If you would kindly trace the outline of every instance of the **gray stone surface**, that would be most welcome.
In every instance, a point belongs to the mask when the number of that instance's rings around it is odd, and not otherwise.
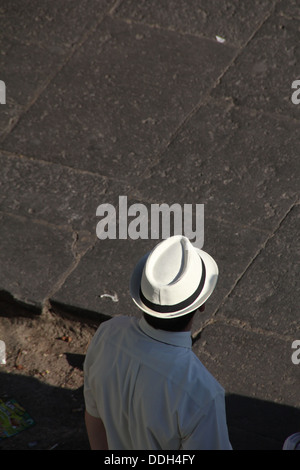
[[[3,26],[1,33],[5,36],[16,38],[20,42],[26,42],[30,44],[39,43],[45,48],[61,54],[82,40],[84,34],[99,22],[105,13],[109,11],[114,4],[114,0],[81,0],[80,2],[69,0],[62,2],[59,0],[53,0],[50,2],[41,2],[38,0],[30,0],[25,3],[21,0],[2,0],[0,8],[1,19]]]
[[[274,235],[267,243],[262,251],[251,264],[234,290],[229,297],[222,310],[222,314],[227,318],[236,319],[251,326],[255,329],[262,329],[266,332],[274,332],[281,336],[285,336],[298,338],[300,334],[299,314],[298,310],[299,298],[298,286],[299,280],[299,243],[298,236],[300,227],[299,220],[299,205],[296,205],[287,215]]]
[[[226,221],[271,231],[297,197],[299,185],[298,140],[298,123],[259,112],[233,106],[231,101],[221,99],[217,101],[211,99],[196,112],[182,128],[170,145],[153,166],[151,166],[138,186],[144,196],[156,202],[166,197],[175,202],[204,203],[207,215],[220,217]],[[278,139],[274,138],[275,133]]]
[[[75,263],[75,253],[73,249],[74,242],[71,231],[61,230],[56,226],[40,223],[36,223],[21,216],[1,215],[0,260],[0,290],[12,294],[19,302],[42,309],[44,298],[47,298],[59,279]]]
[[[6,83],[7,91],[7,105],[1,109],[0,120],[0,136],[6,136],[22,115],[35,101],[79,46],[102,19],[104,14],[109,11],[114,4],[113,0],[85,0],[80,2],[55,0],[51,2],[40,2],[36,0],[31,0],[25,3],[19,0],[2,0],[0,7],[1,30],[0,35],[1,50],[0,61],[1,79]]]
[[[25,42],[20,42],[13,38],[3,37],[0,32],[1,50],[0,62],[1,78],[6,84],[6,105],[1,105],[0,123],[1,127],[0,132],[0,137],[5,136],[17,121],[28,105],[32,103],[47,83],[52,71],[58,67],[62,62],[61,57],[38,44],[29,44]]]
[[[293,91],[292,86],[293,81],[299,78],[299,71],[297,65],[299,61],[299,50],[298,46],[300,37],[299,28],[300,22],[299,3],[290,1],[279,1],[276,6],[275,13],[270,16],[257,32],[251,41],[235,61],[222,78],[220,86],[215,89],[213,94],[218,97],[223,96],[230,97],[235,104],[262,110],[269,113],[278,113],[299,121],[300,107],[292,103],[291,99]]]
[[[106,202],[113,204],[118,202],[117,191],[128,195],[131,187],[123,182],[113,182],[102,176],[88,172],[77,172],[68,167],[57,164],[50,164],[45,161],[31,159],[24,156],[0,152],[0,163],[1,167],[0,180],[0,210],[57,225],[68,227],[76,231],[84,230],[95,236],[96,216],[96,210],[99,204]]]
[[[221,0],[191,0],[187,2],[184,0],[174,0],[163,2],[156,0],[149,2],[145,0],[137,2],[133,0],[128,0],[121,3],[120,7],[116,10],[116,15],[157,27],[162,27],[182,33],[188,33],[205,37],[215,40],[217,36],[224,38],[227,43],[241,46],[243,43],[247,42],[249,38],[260,25],[263,19],[271,10],[275,2],[266,0],[260,1],[256,0],[251,2],[251,9],[247,0],[235,0],[228,2]]]
[[[139,258],[155,244],[156,240],[99,240],[96,236],[96,208],[103,203],[118,205],[119,195],[128,196],[128,205],[139,201],[149,208],[151,203],[204,204],[204,248],[216,258],[220,271],[219,281],[204,313],[196,317],[193,329],[194,351],[225,388],[228,394],[230,432],[236,448],[279,449],[286,434],[299,431],[299,367],[291,362],[291,342],[299,337],[299,244],[299,106],[291,103],[292,82],[299,78],[297,70],[300,14],[298,2],[293,0],[247,1],[196,0],[134,1],[129,0],[37,1],[2,0],[0,8],[1,31],[0,80],[6,81],[7,105],[0,105],[0,301],[20,301],[43,312],[50,306],[74,312],[81,317],[123,314],[140,315],[130,298],[128,287],[132,269]],[[222,43],[215,39],[217,35],[226,40]]]
[[[300,370],[292,362],[291,358],[292,352],[291,341],[277,335],[266,335],[262,329],[258,332],[241,325],[236,325],[219,319],[214,323],[208,326],[202,333],[200,338],[194,346],[194,352],[208,369],[220,382],[227,392],[228,423],[230,431],[230,437],[234,448],[250,449],[280,449],[285,436],[297,429],[300,417],[299,402],[299,390]]]
[[[13,152],[19,152],[35,158],[63,164],[75,168],[87,170],[111,177],[124,177],[134,185],[147,165],[169,140],[173,132],[185,117],[201,99],[234,55],[235,49],[192,36],[179,36],[175,33],[127,23],[121,20],[107,18],[72,57],[33,106],[3,142],[3,148]]]
[[[259,399],[297,407],[298,397],[298,387],[300,376],[299,368],[293,364],[291,359],[292,353],[291,341],[279,335],[265,335],[263,329],[255,331],[242,325],[230,323],[223,320],[218,320],[203,331],[200,338],[193,348],[211,372],[218,377],[228,394],[237,394],[243,396],[249,396]]]
[[[77,268],[66,280],[63,286],[49,298],[52,305],[61,305],[65,310],[69,306],[78,311],[86,309],[91,313],[96,313],[111,316],[120,314],[140,316],[140,312],[134,304],[130,296],[129,287],[131,272],[135,265],[142,256],[152,248],[153,244],[150,240],[139,241],[129,240],[98,240],[81,260]]]

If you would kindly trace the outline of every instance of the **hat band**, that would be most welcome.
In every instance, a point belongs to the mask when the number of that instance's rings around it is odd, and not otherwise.
[[[172,305],[160,305],[153,303],[146,298],[143,294],[140,287],[140,297],[144,304],[149,308],[154,311],[164,313],[169,313],[177,311],[183,309],[191,304],[197,299],[201,292],[203,288],[206,276],[206,271],[204,263],[201,257],[202,267],[202,274],[199,285],[195,291],[190,297],[179,303]]]

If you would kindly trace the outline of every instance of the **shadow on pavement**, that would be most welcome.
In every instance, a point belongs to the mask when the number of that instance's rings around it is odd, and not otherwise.
[[[19,402],[34,420],[36,424],[12,437],[0,441],[0,450],[21,450],[25,449],[42,450],[85,450],[89,448],[84,422],[84,411],[83,388],[72,390],[50,386],[33,377],[4,373],[0,373],[0,399],[13,398]],[[281,450],[286,437],[299,431],[300,417],[300,410],[295,408],[252,398],[236,395],[227,395],[226,400],[228,425],[231,442],[234,450]],[[81,369],[84,355],[68,355],[67,360]]]
[[[56,449],[59,450],[84,450],[89,448],[84,422],[84,411],[83,386],[75,390],[50,386],[33,377],[12,374],[0,373],[0,397],[4,400],[7,398],[16,400],[27,412],[34,421],[34,425],[14,436],[4,439],[0,443],[0,450],[23,450],[27,449],[38,450]],[[79,359],[75,358],[78,364]]]
[[[231,394],[226,397],[227,419],[230,437],[233,448],[237,450],[281,450],[285,439],[290,435],[300,431],[300,409],[289,406],[243,396]]]

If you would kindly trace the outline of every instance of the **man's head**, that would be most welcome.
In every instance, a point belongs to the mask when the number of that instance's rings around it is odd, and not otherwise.
[[[165,329],[176,331],[184,330],[197,310],[205,303],[215,288],[218,276],[218,266],[212,257],[204,251],[194,247],[186,237],[178,235],[164,240],[157,245],[139,261],[133,272],[130,285],[132,298],[136,304],[146,315],[146,319],[154,325],[160,325]]]

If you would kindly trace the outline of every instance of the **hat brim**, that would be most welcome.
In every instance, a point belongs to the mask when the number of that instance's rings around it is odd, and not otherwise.
[[[209,254],[202,250],[195,248],[205,265],[206,275],[204,284],[200,294],[191,304],[180,310],[174,311],[167,313],[163,313],[155,311],[145,305],[140,296],[140,288],[143,270],[150,252],[143,256],[139,261],[133,271],[130,282],[130,291],[132,299],[139,309],[148,314],[160,318],[170,318],[168,319],[179,317],[187,314],[195,310],[205,303],[214,290],[217,283],[219,271],[216,262]]]

